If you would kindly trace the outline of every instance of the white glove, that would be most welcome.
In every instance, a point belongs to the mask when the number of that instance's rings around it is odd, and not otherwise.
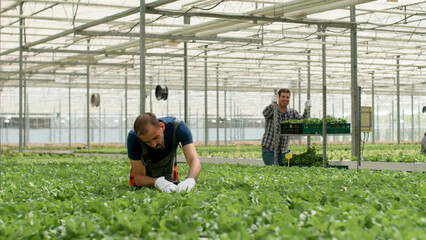
[[[191,178],[188,178],[178,184],[177,186],[177,190],[175,191],[179,192],[184,191],[188,192],[192,190],[192,189],[195,185],[195,179]]]
[[[305,108],[309,108],[313,105],[312,104],[311,100],[307,100],[305,103]]]
[[[277,103],[278,97],[278,96],[274,94],[271,98],[271,102],[273,103]]]
[[[157,179],[155,182],[155,187],[159,189],[164,192],[171,192],[176,191],[177,187],[172,182],[168,181],[163,176],[158,178]]]

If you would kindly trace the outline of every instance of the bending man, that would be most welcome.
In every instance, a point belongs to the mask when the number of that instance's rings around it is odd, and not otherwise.
[[[187,125],[182,121],[177,120],[175,117],[164,117],[159,119],[152,113],[144,113],[136,118],[134,125],[134,129],[129,132],[127,142],[128,156],[130,160],[132,170],[131,171],[129,183],[136,188],[147,187],[155,187],[165,192],[182,191],[190,191],[194,187],[199,175],[201,168],[200,161],[193,143],[192,135]],[[185,158],[189,166],[188,175],[184,181],[180,182],[177,169],[176,157],[177,147],[181,143]]]

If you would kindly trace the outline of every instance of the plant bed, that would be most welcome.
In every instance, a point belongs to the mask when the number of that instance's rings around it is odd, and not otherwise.
[[[295,166],[322,166],[323,162],[322,155],[317,153],[315,148],[311,147],[304,152],[299,154],[293,154],[292,160],[291,158],[290,161],[290,167]]]
[[[0,197],[0,239],[213,239],[426,239],[424,216],[425,209],[423,184],[426,180],[424,173],[411,173],[392,171],[373,171],[365,169],[357,171],[343,171],[332,168],[311,167],[307,168],[286,168],[274,166],[255,166],[236,164],[203,164],[199,179],[192,192],[166,193],[154,188],[145,188],[133,192],[128,185],[129,162],[105,157],[83,157],[68,155],[47,155],[14,153],[2,154],[2,189]],[[189,170],[187,163],[178,165],[180,175],[184,180]]]

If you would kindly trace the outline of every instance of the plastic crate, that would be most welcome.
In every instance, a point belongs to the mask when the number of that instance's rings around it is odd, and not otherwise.
[[[350,133],[350,123],[342,123],[340,124],[327,124],[327,133],[330,134],[343,133]]]
[[[322,124],[313,124],[291,123],[282,123],[281,126],[281,133],[284,134],[322,134],[323,132],[323,128]],[[343,123],[339,124],[327,124],[327,134],[345,134],[350,133],[350,123]]]
[[[321,134],[322,132],[322,124],[302,124],[302,133],[305,134]]]
[[[281,123],[281,133],[284,134],[302,134],[302,124],[298,123]]]

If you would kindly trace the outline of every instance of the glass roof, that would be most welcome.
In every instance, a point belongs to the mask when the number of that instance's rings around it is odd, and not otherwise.
[[[233,97],[247,115],[259,115],[274,89],[287,87],[306,96],[309,78],[311,92],[320,102],[323,85],[323,44],[326,52],[325,74],[328,93],[346,98],[350,96],[351,72],[351,57],[350,4],[356,4],[358,82],[364,94],[371,94],[374,82],[374,90],[376,95],[396,95],[398,78],[400,82],[400,93],[404,96],[414,96],[424,103],[426,80],[423,73],[425,69],[426,28],[425,17],[426,1],[412,0],[379,0],[296,0],[266,1],[250,0],[236,1],[214,0],[174,1],[146,1],[145,31],[146,51],[145,64],[147,90],[153,90],[158,83],[168,85],[171,99],[176,102],[183,100],[185,53],[187,61],[187,76],[192,108],[203,109],[199,104],[204,102],[205,81],[209,92],[209,102],[215,103],[216,89]],[[83,106],[86,100],[84,96],[89,78],[91,91],[102,92],[102,97],[119,100],[123,98],[125,85],[130,90],[129,99],[135,112],[139,101],[140,77],[140,1],[84,0],[79,1],[35,0],[19,1],[1,0],[0,75],[4,112],[16,112],[21,52],[23,76],[34,111],[41,112],[53,107],[48,103],[42,103],[51,96],[58,100],[67,94],[69,87],[74,92],[73,102],[75,106]],[[164,103],[154,102],[154,107],[161,109]],[[20,52],[20,40],[23,47]]]

